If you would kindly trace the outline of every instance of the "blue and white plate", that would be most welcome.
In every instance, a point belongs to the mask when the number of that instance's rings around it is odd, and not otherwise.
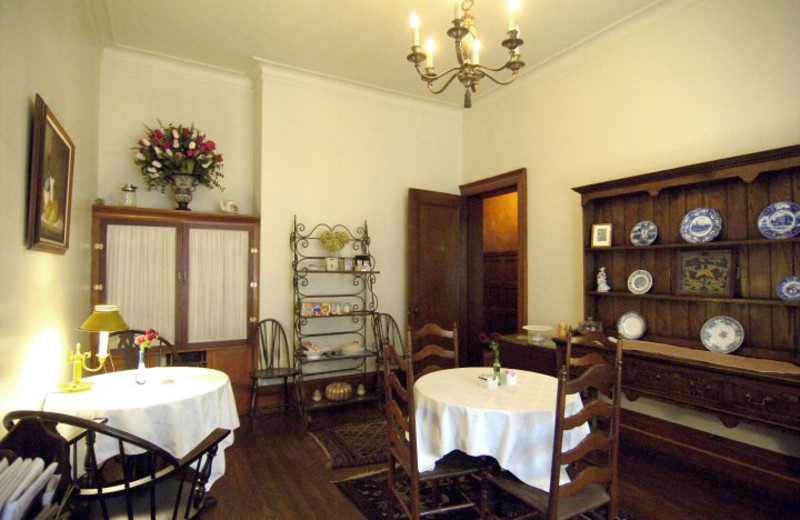
[[[640,314],[634,311],[630,311],[623,314],[619,319],[617,323],[617,332],[625,339],[631,339],[633,340],[641,338],[644,334],[646,330],[646,325],[645,318]]]
[[[719,213],[715,209],[701,207],[689,211],[683,218],[680,225],[680,232],[682,237],[689,243],[702,243],[709,242],[716,238],[720,232],[722,227],[722,219]]]
[[[800,232],[800,205],[791,201],[783,201],[772,204],[763,209],[758,218],[758,229],[766,238],[775,239],[789,238],[797,236]]]
[[[642,221],[633,226],[630,234],[630,238],[633,245],[638,246],[644,246],[652,244],[656,240],[658,232],[657,227],[652,221]]]
[[[652,288],[653,280],[652,276],[647,270],[636,270],[629,276],[627,284],[630,292],[639,295],[647,293]]]
[[[704,346],[709,350],[713,352],[722,353],[726,354],[734,351],[740,347],[744,339],[744,332],[741,324],[735,319],[729,316],[722,315],[710,319],[705,323],[701,329],[700,338]]]
[[[783,279],[777,284],[776,291],[777,295],[781,300],[788,301],[800,301],[800,277],[796,276],[790,276]]]

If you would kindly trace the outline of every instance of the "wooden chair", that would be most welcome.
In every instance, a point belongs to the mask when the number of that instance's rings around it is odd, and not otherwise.
[[[398,325],[394,318],[390,314],[384,313],[375,313],[372,320],[373,332],[378,352],[382,353],[383,346],[387,344],[393,345],[400,356],[405,358],[406,352],[405,341]]]
[[[134,343],[136,336],[146,334],[144,330],[131,329],[113,332],[109,334],[109,348],[118,352],[124,363],[124,367],[113,369],[136,369],[138,364],[138,356],[139,346]],[[181,366],[182,358],[172,342],[160,336],[151,342],[151,348],[146,349],[145,362],[148,367],[159,366]]]
[[[262,409],[264,411],[279,409],[288,410],[290,406],[289,395],[289,379],[291,379],[294,387],[299,371],[289,357],[289,347],[285,330],[279,322],[273,319],[263,319],[258,323],[259,348],[253,350],[254,356],[253,365],[256,369],[251,372],[252,388],[249,415],[249,429],[252,430],[254,417],[257,412],[257,401],[258,395],[271,388],[270,381],[283,380],[283,404]]]
[[[568,335],[563,365],[559,372],[554,441],[549,492],[527,485],[507,472],[487,476],[486,481],[517,497],[545,515],[546,520],[562,520],[605,507],[606,520],[615,520],[618,513],[618,454],[623,340],[618,340],[616,345],[601,333],[593,332],[580,337],[582,341],[597,341],[613,347],[613,364],[607,362],[600,354],[592,353],[577,359],[572,357],[572,337]],[[564,432],[585,424],[590,424],[590,433],[573,449],[562,451]],[[567,395],[581,394],[583,401],[583,410],[570,416],[565,415]],[[566,466],[571,481],[559,483],[561,471]],[[484,503],[484,512],[490,508]]]
[[[428,323],[416,331],[412,331],[410,325],[407,328],[406,346],[412,358],[416,375],[420,377],[428,373],[446,368],[457,368],[459,364],[458,331],[455,322],[451,331],[433,323]]]
[[[384,383],[388,455],[388,479],[387,511],[392,512],[396,502],[408,518],[414,520],[437,513],[469,509],[479,510],[479,503],[459,491],[453,490],[452,494],[460,498],[460,502],[443,504],[438,502],[437,484],[453,479],[476,476],[488,472],[490,464],[483,459],[471,457],[459,451],[452,452],[437,462],[433,470],[420,473],[418,467],[413,388],[415,380],[412,359],[401,357],[392,345],[387,343],[383,347],[384,362],[382,367]],[[423,486],[434,491],[423,498]],[[397,372],[402,374],[403,383]],[[391,369],[397,367],[397,371]]]
[[[139,437],[107,425],[100,421],[85,419],[58,413],[38,411],[15,411],[7,414],[3,420],[4,428],[11,430],[23,422],[39,421],[49,432],[80,431],[82,464],[72,464],[68,487],[64,498],[68,511],[63,518],[146,518],[157,519],[196,518],[206,504],[205,486],[220,442],[230,434],[230,430],[217,428],[185,456],[177,458],[162,448]],[[145,475],[132,476],[130,467],[126,462],[132,453],[142,453],[147,457],[149,470]],[[114,454],[105,461],[98,459],[97,447],[101,444]]]

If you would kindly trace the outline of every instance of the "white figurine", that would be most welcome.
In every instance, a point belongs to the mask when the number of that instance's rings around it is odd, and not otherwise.
[[[606,274],[605,267],[600,267],[597,276],[597,292],[610,292],[610,287],[607,282],[607,278]]]

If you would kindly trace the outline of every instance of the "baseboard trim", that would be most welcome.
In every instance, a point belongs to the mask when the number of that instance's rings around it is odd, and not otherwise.
[[[624,442],[631,442],[641,446],[676,458],[682,461],[786,496],[795,497],[800,496],[800,459],[718,436],[628,410],[622,410],[620,428],[620,439]]]

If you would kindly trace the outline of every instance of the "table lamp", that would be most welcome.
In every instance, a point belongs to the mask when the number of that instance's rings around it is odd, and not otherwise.
[[[116,305],[96,305],[92,313],[79,328],[79,330],[99,333],[98,349],[97,356],[100,364],[95,368],[91,368],[86,365],[86,360],[91,356],[91,352],[81,353],[80,348],[80,343],[76,344],[75,351],[70,353],[67,361],[73,364],[73,380],[68,383],[64,383],[59,386],[63,391],[76,392],[88,390],[93,383],[82,381],[82,369],[91,372],[97,372],[103,367],[108,355],[109,332],[121,331],[129,328],[121,316]]]

